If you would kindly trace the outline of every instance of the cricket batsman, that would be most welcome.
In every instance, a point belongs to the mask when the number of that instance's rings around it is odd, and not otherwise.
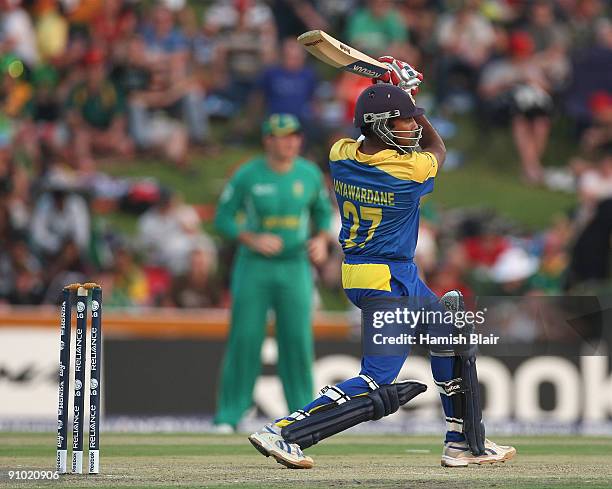
[[[327,258],[331,209],[323,174],[315,164],[299,156],[303,140],[299,120],[290,114],[273,114],[265,121],[262,129],[265,154],[242,165],[233,176],[221,195],[215,220],[216,228],[227,238],[237,240],[239,245],[231,276],[231,329],[222,368],[217,412],[214,420],[220,431],[230,432],[234,430],[246,410],[251,407],[254,385],[261,368],[261,347],[265,336],[268,311],[274,311],[276,335],[278,343],[278,371],[290,411],[297,409],[312,399],[313,385],[311,369],[313,363],[312,312],[313,282],[310,262],[317,266]],[[238,213],[243,215],[243,224],[237,222]]]
[[[389,64],[389,72],[360,94],[355,107],[354,124],[363,134],[358,140],[340,139],[330,150],[330,166],[336,198],[342,218],[342,227],[339,237],[345,255],[342,267],[342,281],[347,297],[364,312],[371,300],[382,301],[405,297],[425,298],[432,304],[452,310],[462,310],[463,302],[460,292],[450,291],[440,301],[420,278],[413,259],[418,235],[420,198],[433,191],[435,178],[446,157],[445,144],[413,99],[422,77],[414,68],[388,56],[379,60]],[[402,355],[363,356],[359,375],[335,385],[324,387],[312,402],[250,435],[248,440],[261,453],[290,468],[312,468],[313,460],[302,451],[323,439],[366,421],[379,419],[392,413],[428,387],[416,381],[397,382],[396,378],[408,354]],[[501,462],[511,459],[517,451],[512,447],[498,445],[486,439],[481,409],[474,348],[463,351],[430,351],[432,376],[439,390],[447,427],[441,461],[442,466],[452,467]]]

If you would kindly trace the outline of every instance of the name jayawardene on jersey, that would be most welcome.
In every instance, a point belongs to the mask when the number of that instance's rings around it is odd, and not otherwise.
[[[381,333],[377,333],[372,336],[373,343],[377,345],[424,345],[428,346],[432,345],[441,346],[470,345],[497,345],[500,339],[499,336],[492,334],[472,333],[468,335],[450,336],[439,336],[426,333],[420,333],[416,335],[408,334],[404,333],[396,336],[387,336]]]

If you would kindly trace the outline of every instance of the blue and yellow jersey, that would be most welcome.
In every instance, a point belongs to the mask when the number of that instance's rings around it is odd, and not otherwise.
[[[372,155],[363,154],[359,150],[360,142],[350,139],[342,139],[335,143],[330,152],[330,166],[334,189],[342,220],[342,227],[339,238],[346,257],[382,259],[387,260],[413,260],[418,234],[420,197],[432,192],[438,164],[434,154],[427,152],[416,152],[401,154],[394,150],[384,150]]]

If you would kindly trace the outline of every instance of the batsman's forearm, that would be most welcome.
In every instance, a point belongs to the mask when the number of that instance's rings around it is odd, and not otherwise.
[[[419,116],[415,117],[415,121],[423,128],[420,142],[420,146],[424,151],[433,153],[437,158],[439,168],[443,165],[446,153],[446,148],[442,139],[428,120],[424,114]]]

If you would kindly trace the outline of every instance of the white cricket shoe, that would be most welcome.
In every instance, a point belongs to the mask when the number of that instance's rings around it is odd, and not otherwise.
[[[314,463],[311,457],[305,455],[298,445],[286,442],[281,435],[277,433],[278,429],[272,424],[268,424],[260,431],[251,434],[248,438],[251,444],[261,453],[267,457],[272,456],[280,464],[293,469],[309,469],[313,467]]]
[[[476,456],[472,454],[466,442],[451,442],[445,443],[441,460],[441,465],[445,467],[465,467],[471,464],[488,464],[504,462],[513,458],[516,453],[516,449],[511,446],[498,445],[487,439],[485,441],[485,454],[480,456]]]

